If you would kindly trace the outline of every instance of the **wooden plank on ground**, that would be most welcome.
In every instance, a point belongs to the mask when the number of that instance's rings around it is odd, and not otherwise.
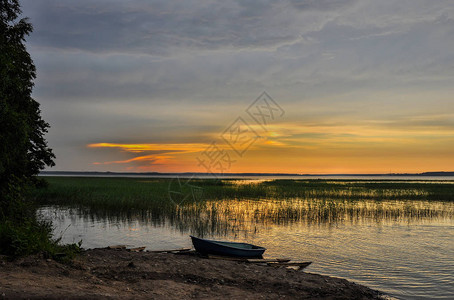
[[[157,250],[149,251],[147,252],[156,253],[167,253],[180,252],[184,252],[192,250],[189,248],[181,248],[183,249],[179,249],[163,250]]]
[[[277,259],[247,259],[247,262],[252,263],[284,263],[289,262],[292,260],[288,258],[279,258]]]
[[[281,267],[296,266],[300,268],[304,268],[310,265],[313,262],[284,262],[280,263],[268,263],[268,265],[279,267]]]
[[[111,245],[113,246],[109,246],[106,248],[111,249],[126,249],[127,246],[125,245]]]
[[[139,247],[135,248],[127,249],[128,251],[133,252],[140,252],[145,251],[143,250],[147,247]]]
[[[188,249],[190,250],[186,250],[175,252],[171,252],[172,254],[179,255],[195,255],[198,253],[194,250],[192,250]]]
[[[247,259],[246,258],[236,257],[223,256],[215,255],[207,255],[208,258],[211,259],[229,260],[234,261],[247,261]]]
[[[286,269],[296,270],[300,270],[301,268],[298,266],[287,266]]]

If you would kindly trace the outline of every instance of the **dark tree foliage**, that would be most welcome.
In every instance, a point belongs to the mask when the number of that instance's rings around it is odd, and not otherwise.
[[[20,6],[17,0],[0,0],[0,218],[11,214],[10,210],[12,206],[16,207],[15,202],[21,201],[23,186],[36,181],[35,176],[46,166],[53,166],[54,155],[48,146],[44,136],[49,126],[41,117],[39,105],[31,96],[33,86],[36,73],[35,67],[31,58],[25,47],[25,37],[29,35],[33,29],[27,18],[18,19],[21,13]]]

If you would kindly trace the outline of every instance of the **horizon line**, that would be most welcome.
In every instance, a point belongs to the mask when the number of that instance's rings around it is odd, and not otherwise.
[[[39,172],[39,175],[52,174],[96,174],[129,175],[202,175],[207,176],[209,175],[222,177],[229,176],[454,176],[454,171],[431,171],[416,173],[334,173],[322,174],[300,173],[267,173],[257,172],[259,173],[251,172],[225,173],[190,172],[124,172],[102,171],[55,171],[48,170]]]

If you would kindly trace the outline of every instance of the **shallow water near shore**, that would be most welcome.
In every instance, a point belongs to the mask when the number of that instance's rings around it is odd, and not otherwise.
[[[314,261],[305,271],[344,278],[380,291],[401,299],[449,299],[454,297],[454,202],[398,201],[375,201],[339,202],[324,204],[328,209],[315,200],[303,200],[295,199],[290,206],[287,202],[284,210],[280,205],[280,201],[232,200],[218,201],[207,205],[194,217],[186,214],[170,218],[161,218],[143,213],[113,216],[99,215],[80,210],[53,206],[42,207],[39,212],[44,218],[52,220],[55,226],[54,233],[56,237],[62,237],[62,242],[83,242],[82,246],[86,248],[104,247],[116,244],[125,244],[131,246],[146,246],[148,250],[191,248],[190,234],[202,235],[207,238],[252,242],[267,248],[265,257],[287,257],[295,260]],[[313,211],[324,218],[313,218]]]

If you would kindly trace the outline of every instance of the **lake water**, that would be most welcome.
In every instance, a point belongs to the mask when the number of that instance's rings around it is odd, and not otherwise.
[[[146,246],[148,250],[160,250],[192,247],[189,234],[201,235],[208,238],[243,241],[266,246],[265,258],[286,257],[296,260],[314,261],[305,271],[343,278],[377,289],[399,299],[454,299],[454,202],[399,201],[376,201],[341,202],[333,208],[333,204],[311,203],[315,200],[295,200],[291,205],[281,206],[282,201],[226,200],[211,203],[195,217],[185,213],[176,217],[156,216],[152,214],[132,214],[120,216],[98,215],[85,211],[54,207],[42,207],[39,212],[46,218],[53,220],[55,237],[62,237],[62,242],[77,242],[82,239],[84,248],[105,247],[109,245],[124,244],[131,246]]]
[[[86,177],[127,178],[166,178],[170,179],[175,178],[214,179],[261,179],[265,180],[284,179],[307,180],[317,179],[332,180],[382,180],[409,181],[413,180],[418,181],[454,181],[454,176],[438,176],[410,175],[341,175],[281,175],[279,176],[271,174],[266,175],[262,174],[253,175],[225,174],[214,175],[204,174],[190,174],[186,173],[164,174],[143,174],[139,173],[135,174],[126,174],[90,173],[76,172],[67,174],[57,173],[59,174],[45,173],[41,174],[41,176],[72,177]]]

